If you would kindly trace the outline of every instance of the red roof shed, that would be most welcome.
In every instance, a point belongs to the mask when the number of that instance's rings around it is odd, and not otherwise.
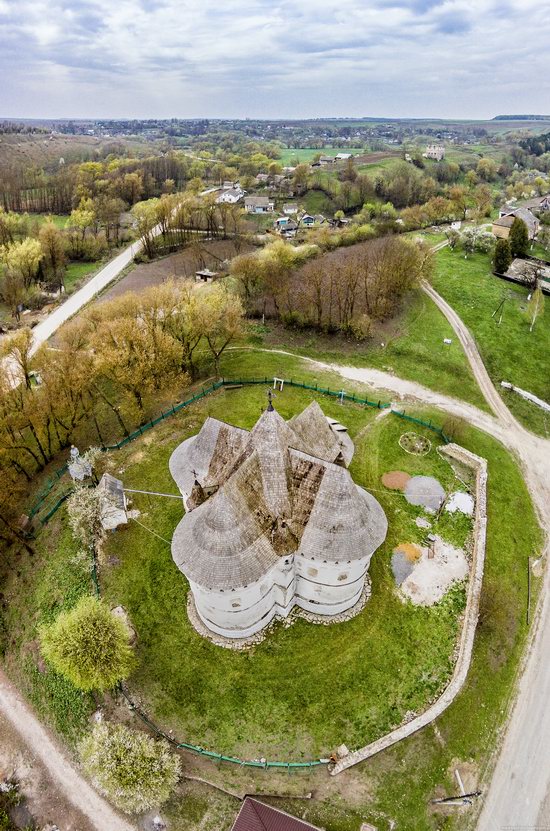
[[[232,828],[232,831],[321,831],[317,827],[292,816],[287,813],[260,802],[253,798],[247,797],[244,802]]]

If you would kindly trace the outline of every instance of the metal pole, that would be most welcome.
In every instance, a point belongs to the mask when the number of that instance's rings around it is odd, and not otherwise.
[[[184,500],[182,495],[177,495],[158,492],[151,492],[142,490],[123,488],[124,492],[145,494],[148,495],[153,495],[171,498],[175,498],[180,500]]]

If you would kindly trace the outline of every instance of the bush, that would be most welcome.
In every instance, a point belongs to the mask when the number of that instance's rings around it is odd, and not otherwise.
[[[113,615],[103,602],[91,596],[84,596],[72,610],[60,614],[52,625],[41,628],[40,633],[42,652],[47,661],[60,673],[78,688],[87,691],[94,689],[102,691],[114,687],[117,682],[127,677],[134,665],[134,657],[129,641],[129,632],[124,623]]]
[[[512,261],[512,256],[509,241],[506,239],[498,239],[495,248],[493,260],[493,265],[494,271],[498,274],[505,274],[507,271]]]
[[[509,239],[511,252],[513,257],[522,257],[526,255],[529,247],[529,238],[527,225],[520,218],[516,217],[513,222],[510,230]]]
[[[179,778],[181,766],[179,757],[171,753],[167,742],[156,740],[143,733],[118,725],[97,724],[93,730],[79,745],[79,751],[85,772],[93,779],[97,787],[120,809],[128,813],[143,812],[159,806],[168,799]]]

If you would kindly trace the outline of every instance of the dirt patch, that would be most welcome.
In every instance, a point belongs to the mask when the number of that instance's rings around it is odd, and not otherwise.
[[[463,550],[454,547],[437,536],[432,549],[421,548],[421,557],[413,563],[409,560],[410,572],[400,584],[400,589],[403,595],[415,605],[431,606],[440,601],[455,582],[463,580],[468,576],[469,567],[467,559]],[[407,563],[404,552],[400,552],[403,561]]]
[[[233,240],[217,240],[211,242],[207,242],[199,246],[193,244],[181,251],[148,263],[139,264],[131,271],[117,282],[96,301],[100,303],[122,295],[128,292],[139,292],[151,286],[161,284],[171,278],[182,279],[194,278],[195,272],[200,269],[207,268],[214,271],[218,271],[222,262],[231,259],[239,254],[247,253],[254,250],[253,246],[241,243],[238,247]]]
[[[421,547],[416,544],[412,543],[401,543],[396,547],[395,551],[398,551],[404,554],[408,561],[413,563],[418,561],[422,555],[422,551]]]
[[[39,829],[50,823],[55,824],[63,831],[92,831],[93,827],[78,810],[74,807],[60,794],[45,768],[41,765],[35,756],[23,743],[7,721],[0,716],[0,779],[13,776],[19,783],[23,800],[22,809],[27,817],[30,813]]]
[[[389,489],[403,491],[411,477],[410,475],[402,471],[390,471],[383,474],[381,478],[382,484]]]

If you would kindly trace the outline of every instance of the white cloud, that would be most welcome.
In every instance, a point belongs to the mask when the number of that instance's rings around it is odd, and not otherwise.
[[[403,115],[488,116],[499,111],[539,111],[549,107],[550,78],[545,65],[550,32],[550,0],[380,0],[318,0],[310,4],[286,0],[232,0],[227,4],[205,0],[15,0],[0,0],[0,71],[11,80],[0,89],[0,113],[7,116],[226,116]]]

